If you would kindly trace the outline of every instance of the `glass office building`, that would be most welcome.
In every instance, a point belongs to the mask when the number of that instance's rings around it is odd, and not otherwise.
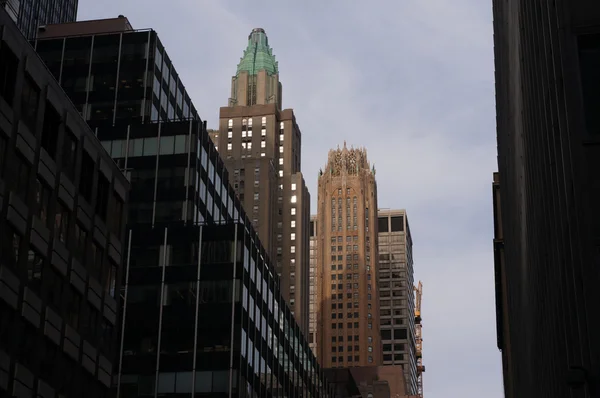
[[[39,28],[47,24],[55,24],[75,21],[77,13],[78,4],[78,0],[0,0],[0,8],[4,8],[10,17],[17,25],[26,38],[31,39],[35,38]]]
[[[111,396],[111,377],[117,363],[120,274],[124,250],[125,214],[129,183],[109,156],[6,12],[0,8],[0,396],[58,398],[81,397],[106,398]]]
[[[125,17],[104,20],[79,22],[70,24],[50,25],[40,34],[34,44],[37,51],[85,119],[92,128],[117,125],[143,123],[172,120],[199,119],[197,112],[155,30],[134,30]]]
[[[230,184],[228,174],[206,131],[206,126],[199,120],[103,128],[97,130],[108,152],[127,169],[132,183],[126,280],[123,292],[125,299],[121,365],[116,380],[118,397],[187,396],[212,396],[311,397],[332,396],[306,340],[281,294],[279,278]]]

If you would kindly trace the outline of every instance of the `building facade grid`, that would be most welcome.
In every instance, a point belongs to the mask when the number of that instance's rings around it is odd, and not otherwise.
[[[101,146],[91,131],[5,11],[0,9],[0,238],[0,395],[14,396],[71,397],[109,397],[116,357],[120,297],[119,293],[129,183]]]

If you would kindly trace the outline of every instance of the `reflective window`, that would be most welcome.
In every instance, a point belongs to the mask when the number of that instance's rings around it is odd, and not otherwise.
[[[155,136],[151,138],[144,138],[143,149],[143,155],[146,156],[153,156],[157,155],[158,145],[158,140]]]
[[[174,154],[174,147],[175,137],[173,136],[166,136],[160,138],[160,155]]]

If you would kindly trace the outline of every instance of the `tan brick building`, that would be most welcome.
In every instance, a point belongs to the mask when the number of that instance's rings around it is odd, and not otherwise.
[[[228,106],[220,109],[219,130],[210,132],[212,139],[225,162],[232,183],[263,244],[276,264],[277,271],[281,278],[282,292],[304,333],[308,332],[309,286],[309,240],[310,196],[301,171],[301,134],[292,109],[282,109],[282,86],[279,80],[278,64],[268,43],[268,39],[263,29],[253,29],[248,38],[248,45],[232,79],[231,97]]]
[[[378,247],[377,222],[377,188],[374,169],[370,167],[365,149],[348,149],[344,142],[344,148],[330,151],[326,168],[320,172],[318,183],[317,241],[317,285],[319,308],[317,316],[317,357],[324,368],[380,365],[382,361],[379,322],[379,299],[377,289],[377,269]]]

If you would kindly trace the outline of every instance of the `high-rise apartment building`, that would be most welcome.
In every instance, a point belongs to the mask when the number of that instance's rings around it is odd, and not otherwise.
[[[365,149],[348,149],[344,143],[344,148],[330,151],[325,171],[320,172],[318,183],[317,250],[317,286],[319,306],[317,317],[317,351],[321,365],[327,368],[380,365],[382,360],[379,320],[379,296],[377,288],[378,271],[377,198],[377,187],[374,168],[370,167]]]
[[[130,184],[108,155],[38,56],[6,12],[0,8],[0,397],[111,397],[112,371],[117,368],[118,327],[120,312],[120,279],[125,248],[125,210]]]
[[[415,317],[414,274],[412,248],[413,243],[407,216],[405,210],[397,210],[379,209],[378,214],[378,245],[379,253],[378,276],[378,285],[380,309],[380,323],[384,365],[402,365],[406,381],[408,394],[417,394],[417,358],[415,332]]]
[[[78,0],[0,0],[0,8],[4,8],[10,17],[17,25],[25,37],[30,40],[34,39],[39,31],[44,31],[46,24],[52,24],[72,22],[76,20],[78,4]]]
[[[115,18],[46,26],[35,42],[35,48],[84,118],[92,128],[173,120],[199,119],[198,114],[156,32],[152,29],[134,30],[126,17]]]
[[[494,176],[495,260],[498,346],[502,351],[505,397],[597,397],[600,390],[600,317],[600,172],[600,72],[600,2],[593,0],[520,1],[514,0],[495,0],[493,4],[495,53],[498,153],[498,174]]]
[[[270,257],[274,259],[277,272],[281,277],[283,294],[306,334],[308,332],[309,302],[309,242],[310,196],[301,171],[301,134],[292,109],[282,109],[282,86],[279,80],[278,64],[269,45],[267,35],[263,29],[253,29],[248,38],[248,45],[232,79],[231,97],[228,106],[220,108],[220,123],[218,132],[213,132],[211,136],[231,175],[232,183]]]

